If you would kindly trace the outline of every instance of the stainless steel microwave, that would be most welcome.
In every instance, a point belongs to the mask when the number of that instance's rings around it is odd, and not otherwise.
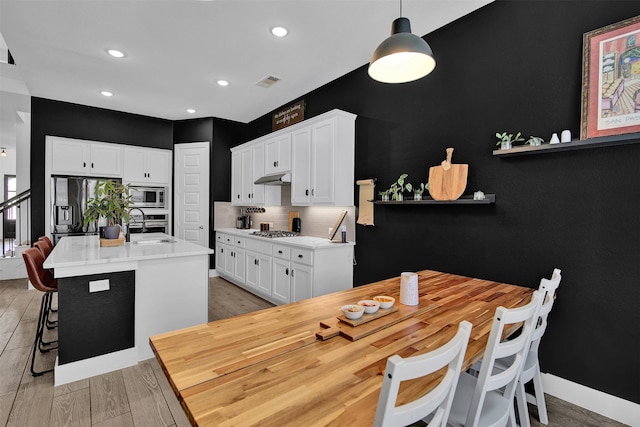
[[[131,206],[142,208],[166,208],[165,200],[166,188],[164,187],[154,187],[130,186]]]

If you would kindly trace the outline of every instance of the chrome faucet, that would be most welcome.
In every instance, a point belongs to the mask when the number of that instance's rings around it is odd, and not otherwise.
[[[146,217],[144,213],[140,208],[134,207],[129,210],[129,213],[130,215],[133,210],[138,210],[142,215],[142,233],[145,233],[146,231]],[[129,228],[131,227],[128,227],[127,230],[128,233],[130,233]],[[130,220],[129,225],[131,222],[131,217]]]

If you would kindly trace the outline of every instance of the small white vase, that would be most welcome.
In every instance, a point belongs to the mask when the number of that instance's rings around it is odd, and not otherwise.
[[[381,201],[386,202],[390,201],[389,200],[389,195],[387,194],[383,194],[385,195],[381,195]]]
[[[416,201],[422,200],[422,194],[416,193],[414,193],[414,200],[418,200]]]
[[[510,141],[503,141],[505,142],[501,142],[501,146],[500,146],[502,150],[511,149],[512,147],[512,142]]]
[[[560,141],[558,137],[557,133],[553,133],[550,140],[550,144],[556,144],[560,143]]]

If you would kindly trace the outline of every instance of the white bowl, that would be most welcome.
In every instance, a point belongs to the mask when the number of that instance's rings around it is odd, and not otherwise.
[[[368,314],[372,314],[378,311],[380,304],[378,301],[370,300],[362,300],[358,302],[358,305],[360,305],[364,307],[364,311]]]
[[[381,295],[379,296],[375,296],[374,295],[373,300],[379,302],[380,304],[380,308],[383,309],[387,309],[391,308],[394,304],[395,302],[395,298],[389,296]]]
[[[365,311],[363,306],[354,304],[349,304],[351,305],[345,305],[341,307],[343,313],[348,319],[355,320],[359,319],[363,315],[364,311]]]

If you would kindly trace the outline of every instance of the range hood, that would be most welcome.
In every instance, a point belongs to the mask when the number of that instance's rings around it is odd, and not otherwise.
[[[256,180],[254,184],[273,185],[283,185],[291,183],[291,173],[282,173],[280,174],[270,175],[262,177]]]

